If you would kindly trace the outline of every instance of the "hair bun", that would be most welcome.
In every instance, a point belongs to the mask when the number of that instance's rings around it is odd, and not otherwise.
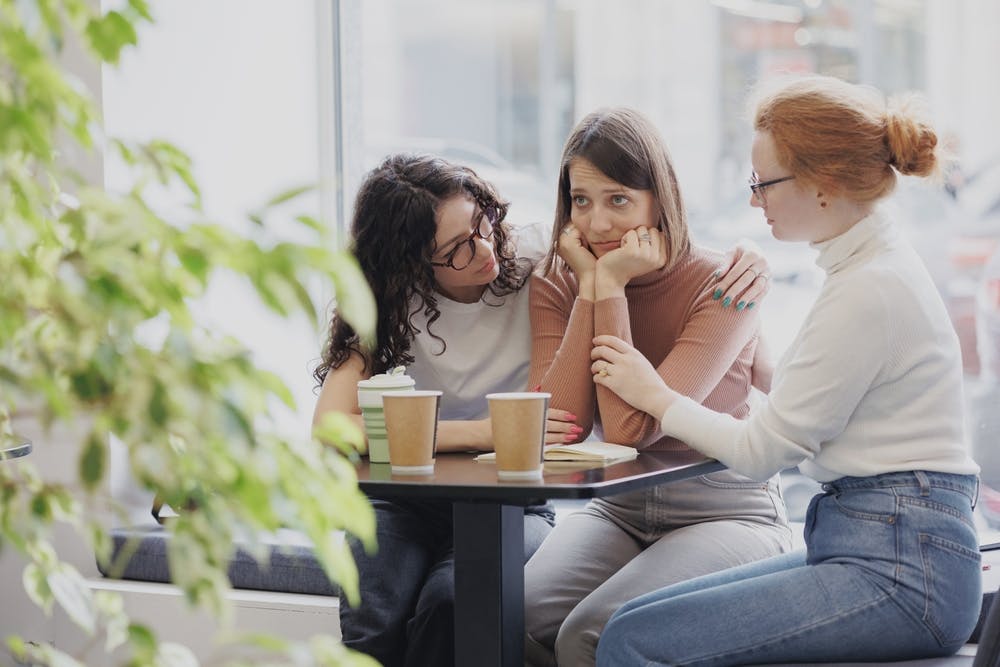
[[[939,163],[937,151],[938,138],[936,134],[929,123],[925,121],[922,105],[915,96],[890,98],[885,116],[886,139],[890,155],[889,163],[900,173],[906,175],[928,176],[936,171]]]

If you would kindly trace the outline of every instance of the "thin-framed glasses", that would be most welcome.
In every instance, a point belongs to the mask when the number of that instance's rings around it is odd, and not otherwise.
[[[786,176],[761,182],[756,173],[753,173],[750,179],[747,180],[752,194],[761,205],[766,205],[766,197],[765,192],[768,187],[787,181],[795,179],[795,175]]]
[[[489,208],[480,215],[477,227],[467,238],[459,242],[439,261],[431,261],[431,266],[448,267],[457,270],[463,270],[474,260],[476,249],[476,239],[490,240],[496,229],[496,212]]]

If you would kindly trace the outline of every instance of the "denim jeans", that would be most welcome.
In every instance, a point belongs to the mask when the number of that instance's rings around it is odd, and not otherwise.
[[[525,568],[525,664],[534,667],[593,667],[599,635],[614,612],[635,597],[681,581],[790,551],[793,544],[777,477],[761,483],[727,470],[691,479],[591,501],[585,509],[561,520]]]
[[[805,524],[806,551],[769,559],[673,585],[633,600],[617,611],[606,627],[598,645],[597,662],[599,666],[672,665],[722,666],[767,663],[904,660],[953,654],[965,641],[975,626],[981,601],[980,556],[972,516],[979,481],[973,476],[918,471],[891,473],[865,478],[846,477],[824,485],[824,492],[812,498]]]
[[[360,606],[351,608],[342,594],[340,598],[340,619],[343,642],[346,646],[375,658],[385,666],[450,667],[454,664],[454,566],[452,508],[451,502],[430,500],[412,501],[371,498],[376,517],[377,554],[367,554],[355,539],[350,545],[359,571]],[[525,560],[536,550],[551,528],[554,515],[549,505],[527,507],[524,524]]]

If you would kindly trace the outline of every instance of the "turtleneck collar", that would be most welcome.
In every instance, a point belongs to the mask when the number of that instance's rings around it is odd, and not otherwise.
[[[645,274],[636,277],[628,282],[625,289],[634,288],[639,288],[658,283],[668,278],[679,267],[685,264],[690,257],[690,248],[681,254],[673,264],[665,266]]]
[[[815,263],[829,275],[830,275],[853,263],[853,260],[861,258],[877,247],[882,247],[891,241],[894,234],[890,221],[884,214],[877,210],[858,222],[845,232],[827,241],[810,243],[810,246],[820,251]]]

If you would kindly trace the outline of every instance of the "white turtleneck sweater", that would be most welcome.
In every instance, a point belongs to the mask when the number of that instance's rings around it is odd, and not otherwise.
[[[823,483],[845,476],[870,476],[895,471],[924,470],[963,474],[976,474],[979,468],[966,451],[963,434],[962,370],[958,340],[939,295],[920,258],[880,213],[872,214],[835,239],[811,245],[820,251],[817,262],[827,276],[813,308],[776,369],[768,400],[760,403],[745,421],[712,411],[686,397],[679,397],[664,413],[660,424],[664,434],[675,436],[696,449],[753,478],[763,480],[780,470],[798,465],[803,473]]]

